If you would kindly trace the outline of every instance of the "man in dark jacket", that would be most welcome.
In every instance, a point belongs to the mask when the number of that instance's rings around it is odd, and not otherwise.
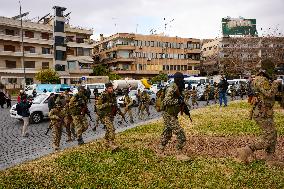
[[[55,105],[55,96],[53,92],[52,94],[51,92],[50,97],[48,100],[48,103],[49,113]]]
[[[227,106],[227,98],[226,94],[229,84],[225,78],[223,77],[225,76],[222,76],[220,81],[218,85],[219,93],[219,98],[220,108],[222,105],[223,100],[224,102],[224,106]]]
[[[4,104],[6,103],[6,100],[4,92],[0,91],[0,104],[1,108],[4,108]]]
[[[27,100],[27,96],[25,95],[23,95],[21,99],[21,101],[19,105],[22,118],[24,122],[23,128],[22,131],[22,135],[23,137],[27,137],[28,135],[27,128],[28,130],[29,120],[30,113],[29,108],[31,107],[32,103]]]

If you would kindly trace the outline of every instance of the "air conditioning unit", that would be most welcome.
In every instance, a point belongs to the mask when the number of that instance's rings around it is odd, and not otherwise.
[[[142,46],[139,46],[139,49],[142,49]]]

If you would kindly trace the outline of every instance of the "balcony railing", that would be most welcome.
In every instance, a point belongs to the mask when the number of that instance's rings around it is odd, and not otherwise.
[[[40,38],[32,38],[24,37],[23,39],[24,43],[29,43],[42,44],[53,45],[53,40],[42,39]],[[9,41],[21,42],[21,36],[17,35],[6,35],[6,34],[2,32],[1,34],[0,32],[0,40]]]
[[[24,56],[27,57],[42,58],[53,58],[53,54],[49,54],[35,53],[29,51],[25,51]],[[0,55],[5,56],[11,56],[20,57],[22,56],[22,52],[16,51],[17,52],[9,51],[0,51]]]

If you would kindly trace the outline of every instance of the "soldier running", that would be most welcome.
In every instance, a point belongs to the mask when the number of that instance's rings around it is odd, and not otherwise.
[[[150,97],[148,93],[146,92],[148,91],[144,91],[142,92],[141,101],[141,109],[139,117],[139,119],[143,119],[144,117],[144,113],[146,110],[147,115],[150,116],[149,108],[150,104]]]

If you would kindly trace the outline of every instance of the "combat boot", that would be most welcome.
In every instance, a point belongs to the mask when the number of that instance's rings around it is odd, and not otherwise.
[[[249,158],[253,153],[253,152],[250,147],[246,146],[247,147],[239,148],[237,150],[237,158],[236,160],[241,163],[249,163],[248,157]]]
[[[78,145],[82,145],[85,144],[83,138],[82,137],[77,140],[78,141]]]

